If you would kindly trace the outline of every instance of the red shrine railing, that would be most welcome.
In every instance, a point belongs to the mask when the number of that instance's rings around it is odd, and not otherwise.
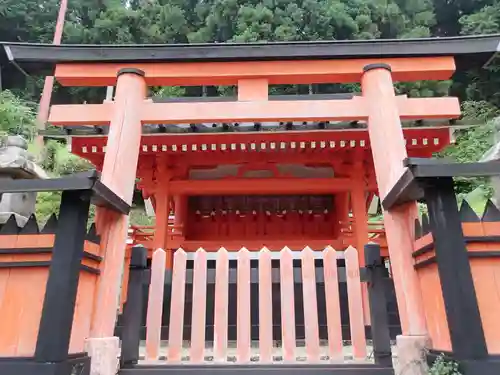
[[[201,241],[186,241],[182,234],[182,225],[175,225],[172,217],[168,222],[169,238],[169,243],[173,249],[182,248],[186,251],[191,252],[195,251],[201,247],[208,251],[217,251],[220,245],[215,248],[210,248],[210,243]],[[150,253],[148,257],[152,257],[153,242],[155,227],[142,225],[131,225],[129,229],[128,244],[132,246],[140,244],[149,249]],[[379,221],[369,221],[368,226],[369,241],[377,243],[381,246],[381,255],[388,258],[388,251],[383,222]],[[335,243],[337,248],[344,249],[350,246],[354,246],[354,231],[352,221],[345,223],[341,223],[341,239]],[[333,244],[323,241],[308,240],[306,245],[316,249],[326,248],[327,246]],[[236,248],[231,248],[230,244],[224,244],[228,251],[238,251],[241,245]],[[290,246],[290,241],[284,241],[285,242],[281,247]]]
[[[266,247],[257,253],[258,302],[251,299],[251,257],[247,248],[232,253],[237,263],[236,277],[237,291],[237,340],[233,342],[228,341],[229,261],[229,252],[222,248],[217,252],[215,270],[214,342],[206,342],[207,283],[207,252],[200,248],[194,255],[193,271],[191,336],[189,342],[184,341],[184,326],[186,293],[187,253],[180,249],[175,252],[172,274],[168,341],[161,342],[162,315],[164,307],[165,269],[166,252],[162,249],[155,250],[152,261],[146,324],[146,337],[145,360],[156,361],[161,360],[171,364],[180,363],[200,364],[208,361],[223,362],[250,363],[293,362],[299,361],[316,362],[323,361],[342,362],[347,358],[365,362],[368,353],[363,316],[362,288],[359,269],[358,252],[353,246],[340,253],[330,247],[321,252],[316,252],[307,247],[300,253],[305,339],[303,343],[296,339],[295,310],[294,268],[293,263],[295,257],[287,247],[274,255],[279,254],[279,305],[273,304],[273,291],[272,254]],[[315,262],[318,258],[323,260],[328,340],[320,340],[318,317],[317,298]],[[339,290],[339,272],[337,258],[345,259],[345,276],[347,284],[350,337],[350,343],[344,343],[342,335]],[[280,309],[281,325],[281,338],[278,342],[273,339],[273,309]],[[259,333],[257,342],[251,340],[251,309],[258,309]]]

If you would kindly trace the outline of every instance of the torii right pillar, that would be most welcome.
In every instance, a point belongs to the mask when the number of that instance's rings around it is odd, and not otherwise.
[[[414,244],[414,223],[418,213],[416,203],[414,202],[384,212],[384,223],[388,244],[391,263],[402,330],[402,335],[397,337],[398,365],[396,369],[396,375],[426,375],[426,368],[424,351],[428,337],[420,287],[413,265],[412,253]],[[368,111],[368,128],[379,193],[382,200],[404,171],[403,161],[407,156],[406,148],[395,94],[390,66],[386,64],[370,64],[365,66],[361,82],[362,92]]]

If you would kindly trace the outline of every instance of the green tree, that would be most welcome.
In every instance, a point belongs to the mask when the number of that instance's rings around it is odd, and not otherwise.
[[[32,138],[34,134],[36,115],[33,107],[19,97],[15,95],[9,90],[0,91],[0,132],[10,135],[21,135],[28,139]]]
[[[2,18],[0,25],[0,30],[1,40],[17,42],[40,42],[51,43],[53,39],[59,0],[46,0],[42,1],[36,0],[17,1],[13,0],[2,0],[0,3],[0,15]]]
[[[459,20],[461,27],[461,34],[489,34],[498,33],[500,30],[500,2],[492,5],[488,5],[474,13],[462,16]]]
[[[495,134],[498,130],[495,125],[495,123],[492,119],[500,115],[500,110],[496,107],[487,102],[464,102],[462,106],[465,121],[468,120],[484,124],[463,129],[458,131],[455,136],[455,143],[447,147],[439,156],[447,158],[457,162],[475,162],[480,160],[486,151],[492,147],[495,141]],[[456,188],[459,193],[468,193],[479,187],[486,191],[490,191],[488,179],[477,178],[479,179],[456,179]]]

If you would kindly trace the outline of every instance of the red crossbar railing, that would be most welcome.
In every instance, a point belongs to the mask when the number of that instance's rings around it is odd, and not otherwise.
[[[209,247],[208,241],[186,241],[183,236],[183,225],[174,225],[174,221],[171,217],[168,224],[170,243],[173,248],[183,247],[187,251],[194,251],[200,247],[204,247],[208,251],[217,250],[218,247],[214,249]],[[132,245],[142,244],[149,249],[153,249],[153,242],[155,227],[143,225],[130,225],[127,244]],[[346,248],[350,245],[354,245],[354,239],[353,234],[354,232],[352,220],[348,222],[341,222],[341,232],[340,239],[328,241],[322,240],[311,241],[307,244],[314,248],[318,248],[327,247],[322,245],[324,243],[332,245],[339,249],[339,242],[343,242],[342,248]],[[372,221],[368,223],[369,240],[380,244],[382,249],[382,256],[388,256],[383,222],[379,221]],[[232,251],[236,249],[228,249],[228,251]],[[231,247],[231,244],[226,245]]]
[[[213,356],[216,362],[227,362],[229,353],[228,332],[228,309],[229,259],[227,250],[221,248],[216,259],[214,334],[213,346],[206,342],[205,333],[206,329],[205,312],[207,308],[207,252],[200,248],[194,255],[192,310],[192,325],[189,349],[184,345],[183,340],[187,255],[182,249],[176,251],[174,257],[168,343],[166,351],[161,355],[160,335],[162,318],[165,269],[165,251],[158,249],[153,254],[147,317],[147,328],[146,359],[155,361],[166,355],[166,363],[186,362],[196,364],[205,363],[205,356]],[[252,304],[250,288],[251,279],[250,252],[244,248],[235,253],[237,262],[237,334],[235,358],[237,363],[249,363],[257,353],[257,362],[264,363],[272,362],[278,353],[284,362],[297,362],[299,347],[296,338],[294,295],[293,255],[290,249],[284,248],[279,253],[282,342],[280,347],[274,346],[272,334],[273,318],[271,252],[265,248],[259,252],[258,261],[259,304],[259,329],[258,354],[251,340],[251,316]],[[337,264],[338,252],[329,247],[322,252],[326,297],[328,345],[321,345],[318,321],[315,260],[319,255],[308,247],[300,252],[302,275],[305,336],[305,355],[308,362],[319,362],[326,354],[331,362],[344,359],[340,314],[339,287]],[[345,260],[352,352],[354,360],[365,360],[367,354],[358,253],[352,246],[342,252]]]

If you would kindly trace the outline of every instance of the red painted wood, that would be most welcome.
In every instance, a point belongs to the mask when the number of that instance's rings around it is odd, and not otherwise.
[[[368,100],[369,112],[368,127],[372,148],[373,159],[380,198],[383,200],[394,184],[404,172],[405,168],[401,162],[407,155],[404,139],[404,131],[401,126],[400,115],[394,90],[393,75],[387,70],[382,68],[369,70],[363,75],[361,83],[363,94]],[[422,298],[422,293],[418,277],[414,268],[414,261],[412,257],[414,237],[414,221],[418,214],[416,203],[412,202],[389,211],[384,211],[384,222],[392,267],[399,312],[403,335],[427,335],[427,330]]]
[[[363,96],[356,96],[351,99],[327,100],[269,101],[241,101],[227,102],[155,103],[148,101],[144,101],[137,106],[142,124],[175,124],[208,123],[257,122],[294,121],[364,121],[368,118],[367,101]],[[398,97],[397,103],[397,109],[401,118],[407,120],[434,119],[451,119],[460,117],[460,106],[457,98],[449,97],[415,98]],[[85,125],[109,125],[112,118],[108,111],[114,107],[114,102],[104,104],[80,104],[53,105],[49,117],[49,122],[54,125],[74,126]]]
[[[146,322],[146,359],[151,360],[157,360],[159,356],[161,336],[162,317],[164,289],[165,267],[166,252],[162,249],[157,249],[153,255],[151,270],[151,280],[150,284]]]
[[[268,100],[268,85],[269,83],[267,79],[242,79],[237,81],[238,90],[237,91],[239,101]]]
[[[219,180],[177,180],[170,182],[169,187],[173,194],[180,194],[206,196],[215,195],[259,195],[302,194],[306,193],[311,194],[324,194],[348,191],[353,188],[353,182],[348,178],[285,178],[281,179],[253,178],[250,184],[249,179]]]
[[[167,187],[159,191],[155,196],[155,210],[156,216],[154,238],[154,245],[157,249],[160,247],[166,249],[167,252],[165,262],[167,269],[172,269],[172,254],[169,244],[169,229],[168,225],[169,209],[169,201],[170,195]],[[169,176],[162,176],[160,181],[163,182],[163,186],[168,187],[167,182]]]
[[[251,328],[250,311],[251,307],[250,296],[250,259],[248,250],[244,247],[238,254],[237,281],[237,362],[242,363],[250,362],[251,350]]]
[[[282,338],[283,357],[285,362],[290,362],[295,361],[296,336],[295,331],[294,291],[293,262],[291,251],[286,247],[281,251],[280,268],[280,280],[281,302]]]
[[[192,309],[191,345],[190,352],[190,361],[194,363],[202,363],[204,360],[205,344],[206,314],[204,313],[207,307],[206,302],[207,280],[207,254],[203,249],[199,249],[195,254],[193,274],[193,286]]]
[[[148,155],[182,155],[182,162],[190,164],[195,161],[199,165],[204,165],[208,163],[215,165],[227,162],[227,153],[235,156],[234,163],[242,159],[267,161],[292,160],[296,157],[306,160],[314,155],[319,156],[316,160],[321,161],[321,156],[330,153],[344,153],[348,150],[356,149],[361,150],[370,150],[371,145],[367,129],[354,129],[350,130],[329,130],[302,132],[298,131],[276,132],[238,132],[198,134],[177,134],[173,137],[165,134],[142,136],[140,151],[141,157]],[[450,143],[450,127],[446,127],[420,128],[407,128],[403,129],[404,138],[407,139],[407,148],[411,150],[422,149],[431,153],[426,153],[429,157],[432,152],[440,150]],[[104,155],[103,147],[107,142],[107,136],[97,136],[83,137],[73,136],[72,141],[72,152],[86,158],[92,155]],[[251,143],[261,144],[265,142],[267,152],[263,155],[257,152],[249,152]],[[299,142],[305,142],[307,147],[303,150],[299,146]],[[208,146],[216,144],[216,151],[212,151]],[[311,149],[311,142],[316,142],[316,149]],[[296,142],[296,147],[292,150],[290,142]],[[335,148],[330,147],[330,141],[335,141]],[[341,147],[340,141],[346,141],[345,147]],[[225,151],[221,150],[222,143],[227,146]],[[241,144],[246,144],[246,149],[241,151]],[[182,151],[182,145],[187,145],[187,151]],[[351,146],[350,140],[356,141],[355,146]],[[172,145],[178,145],[177,151],[173,150]],[[207,151],[202,151],[202,145],[206,145]],[[438,145],[434,144],[435,137],[439,140]],[[285,149],[281,148],[281,142],[285,142]],[[412,144],[412,139],[417,139],[417,144]],[[82,152],[82,147],[87,147],[87,152]],[[275,145],[275,149],[270,148],[273,141]],[[231,149],[231,144],[235,144],[235,150]],[[92,145],[96,147],[94,153],[92,149]],[[321,146],[321,142],[325,142],[324,147]],[[166,152],[162,147],[166,145]],[[207,153],[211,158],[206,158]],[[196,149],[192,151],[195,144]]]
[[[311,362],[317,362],[320,358],[319,335],[319,327],[318,318],[317,301],[315,270],[315,257],[313,251],[308,246],[301,252],[302,262],[303,301],[304,305],[304,323],[306,346],[307,359]]]
[[[100,180],[110,189],[127,203],[131,204],[135,185],[137,167],[139,160],[139,147],[141,140],[141,134],[140,117],[138,108],[144,100],[146,93],[144,78],[134,74],[121,74],[116,81],[116,93],[113,110],[109,113],[111,120],[109,131],[109,136],[106,141],[107,152],[103,162],[102,172]],[[105,208],[99,210],[99,215],[106,216],[106,220],[99,220],[97,224],[97,231],[102,236],[101,247],[101,254],[104,258],[96,290],[91,332],[91,337],[113,337],[117,317],[119,288],[125,255],[125,240],[127,235],[128,217],[124,215],[119,216],[114,213],[104,214]]]
[[[76,86],[80,85],[88,87],[94,85],[99,86],[114,85],[119,69],[127,67],[137,68],[146,72],[146,79],[149,86],[159,86],[186,85],[194,86],[211,85],[236,85],[241,79],[256,79],[267,78],[270,84],[294,84],[359,82],[364,65],[383,62],[391,65],[392,71],[396,78],[401,81],[422,80],[448,80],[455,71],[455,63],[452,56],[441,56],[439,57],[429,57],[358,59],[273,61],[177,63],[168,62],[160,63],[140,63],[136,62],[132,64],[116,63],[69,63],[57,65],[55,75],[58,81],[63,85]]]
[[[333,242],[339,235],[339,227],[338,222],[341,218],[336,215],[334,208],[330,207],[328,212],[323,212],[328,207],[322,207],[320,211],[313,207],[305,207],[301,215],[291,211],[282,212],[280,207],[279,212],[270,211],[268,216],[266,208],[256,207],[257,211],[252,213],[252,208],[245,204],[248,210],[238,212],[234,207],[229,210],[219,202],[214,202],[203,212],[196,212],[195,208],[191,207],[189,212],[186,230],[187,236],[185,241],[200,242],[200,247],[204,241],[214,241],[217,249],[217,242],[224,237],[224,245],[229,249],[236,249],[246,246],[253,250],[257,250],[265,246],[281,249],[285,246],[301,249],[308,245],[314,248],[319,246],[323,248]],[[308,208],[314,208],[314,212],[310,213]],[[188,248],[193,246],[185,244]]]
[[[328,333],[328,344],[330,361],[333,362],[343,361],[343,355],[342,350],[343,346],[342,341],[342,332],[340,310],[339,288],[339,284],[337,268],[337,253],[332,247],[328,247],[324,252],[324,267],[325,289],[326,306]]]
[[[184,314],[186,265],[187,258],[186,254],[182,249],[178,249],[174,255],[174,263],[172,281],[172,287],[170,313],[169,332],[169,343],[167,359],[170,362],[177,362],[181,361],[183,338]]]
[[[363,314],[362,293],[359,270],[358,252],[354,247],[350,247],[344,252],[346,265],[347,283],[348,296],[349,318],[351,334],[351,338],[353,349],[353,355],[355,360],[364,360],[366,357],[366,341]]]
[[[218,362],[225,362],[227,358],[228,320],[228,297],[229,275],[229,264],[228,253],[224,247],[219,249],[216,264],[215,302],[214,325],[214,360]]]
[[[273,347],[272,326],[272,278],[271,255],[270,251],[264,247],[259,254],[259,263],[258,267],[259,271],[259,340],[260,362],[272,362]]]
[[[360,162],[355,162],[352,173],[352,177],[360,183],[355,186],[351,193],[351,202],[354,221],[355,247],[358,249],[364,249],[364,247],[369,241],[368,216],[366,206],[367,191],[362,187],[366,177],[364,165]],[[362,289],[363,317],[365,325],[369,326],[371,320],[368,299],[368,291],[366,283],[361,285]],[[360,267],[364,267],[365,263],[363,252],[358,253]]]

